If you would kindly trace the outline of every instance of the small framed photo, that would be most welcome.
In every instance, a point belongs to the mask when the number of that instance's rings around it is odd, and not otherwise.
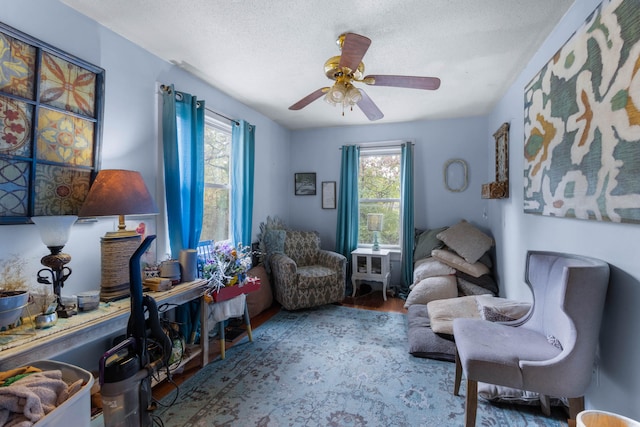
[[[294,181],[295,195],[316,195],[316,173],[294,173]]]
[[[322,209],[336,209],[336,181],[323,181],[322,184]]]

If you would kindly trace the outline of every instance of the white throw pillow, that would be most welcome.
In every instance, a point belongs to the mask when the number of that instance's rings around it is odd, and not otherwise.
[[[450,266],[455,269],[477,278],[485,274],[491,273],[488,267],[480,262],[470,263],[466,261],[461,257],[450,251],[440,249],[432,250],[432,256],[442,262]]]
[[[445,242],[445,244],[468,262],[473,264],[479,260],[494,244],[493,239],[466,221],[463,220],[444,231],[437,234],[437,238]]]
[[[451,298],[457,297],[457,284],[455,276],[451,275],[446,276],[437,276],[424,279],[415,285],[407,297],[404,307],[407,308],[413,304],[426,304],[433,300]]]
[[[430,256],[429,258],[425,258],[418,261],[414,265],[413,284],[417,284],[422,280],[429,277],[448,275],[455,274],[455,270],[451,267]]]

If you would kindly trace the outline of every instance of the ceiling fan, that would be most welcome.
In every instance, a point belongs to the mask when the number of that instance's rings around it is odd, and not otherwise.
[[[342,51],[341,55],[332,57],[326,61],[324,67],[326,76],[330,79],[335,80],[334,86],[321,88],[308,95],[289,107],[290,110],[300,110],[324,95],[327,102],[333,105],[342,105],[344,114],[344,107],[352,108],[356,104],[371,121],[379,120],[385,116],[363,90],[352,84],[356,82],[374,86],[386,86],[428,90],[437,90],[440,85],[440,79],[435,77],[402,76],[396,75],[372,75],[364,76],[364,65],[362,60],[372,41],[364,36],[353,33],[346,33],[339,36],[337,43]]]

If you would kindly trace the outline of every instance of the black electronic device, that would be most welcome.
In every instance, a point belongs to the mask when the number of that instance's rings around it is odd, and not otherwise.
[[[105,427],[120,425],[132,425],[147,427],[152,425],[152,403],[151,380],[153,374],[163,366],[166,366],[171,355],[172,342],[161,326],[157,305],[153,298],[143,294],[140,259],[156,236],[147,236],[129,260],[131,309],[127,329],[127,338],[105,353],[100,360],[100,381],[102,389],[103,408]],[[150,356],[149,347],[151,342],[160,347],[161,351],[155,360]]]

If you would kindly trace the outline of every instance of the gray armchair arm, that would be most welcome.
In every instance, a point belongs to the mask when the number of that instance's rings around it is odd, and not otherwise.
[[[346,265],[347,258],[341,254],[332,251],[324,250],[320,250],[318,253],[318,263],[329,268],[342,272]]]
[[[297,270],[297,265],[291,258],[282,253],[271,254],[270,262],[274,280],[277,283],[284,285],[292,285],[295,281]]]

